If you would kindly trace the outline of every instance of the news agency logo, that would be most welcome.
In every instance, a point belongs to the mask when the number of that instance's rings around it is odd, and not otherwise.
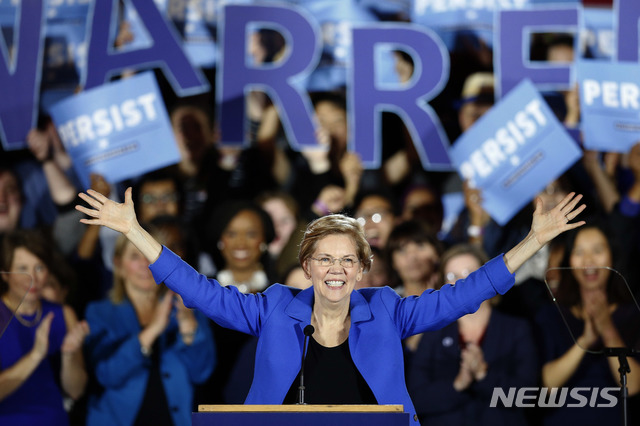
[[[617,405],[620,388],[616,387],[606,387],[602,388],[592,387],[580,387],[570,388],[524,387],[522,388],[510,387],[506,393],[503,388],[497,387],[493,389],[490,407],[497,407],[499,402],[503,406],[507,408],[515,407],[522,408],[528,408],[539,407],[543,408],[566,407],[573,407],[577,408],[586,406],[593,407],[613,407]]]

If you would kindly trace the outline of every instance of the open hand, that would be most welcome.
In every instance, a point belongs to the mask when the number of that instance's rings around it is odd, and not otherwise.
[[[583,204],[576,208],[577,205],[582,198],[581,194],[577,195],[572,191],[557,204],[554,208],[545,213],[542,200],[538,197],[535,202],[535,210],[533,216],[531,231],[532,231],[539,244],[544,245],[560,234],[569,230],[577,228],[585,224],[585,221],[571,223],[587,206]]]
[[[137,222],[132,199],[132,189],[128,188],[125,193],[125,203],[118,203],[109,199],[102,194],[91,189],[87,190],[87,193],[80,193],[79,197],[88,203],[93,208],[89,208],[79,205],[75,205],[77,210],[93,218],[94,219],[81,219],[80,222],[91,225],[103,225],[126,235]]]

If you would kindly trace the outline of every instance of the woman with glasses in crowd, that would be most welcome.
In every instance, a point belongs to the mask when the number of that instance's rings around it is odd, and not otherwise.
[[[494,305],[499,295],[481,303],[477,311],[462,317],[441,329],[423,334],[412,357],[407,376],[408,388],[421,421],[429,425],[528,425],[524,410],[519,408],[490,407],[494,388],[499,387],[506,390],[513,387],[520,388],[536,385],[538,374],[537,354],[529,324],[523,319],[506,315],[494,309]],[[481,248],[471,244],[460,244],[451,247],[442,256],[439,276],[442,284],[453,284],[466,278],[488,260]]]
[[[197,272],[159,243],[140,226],[136,219],[130,190],[126,190],[124,203],[118,204],[92,190],[79,195],[91,207],[77,206],[78,210],[90,216],[83,223],[107,226],[123,233],[152,263],[150,267],[157,282],[162,282],[181,295],[187,306],[199,309],[220,325],[257,336],[256,368],[252,386],[245,404],[271,404],[294,403],[298,394],[298,376],[307,326],[312,325],[314,329],[306,356],[305,372],[306,402],[314,404],[402,404],[411,417],[410,424],[418,424],[418,418],[406,388],[403,361],[402,339],[414,334],[440,328],[466,314],[475,311],[484,300],[505,292],[513,285],[515,270],[541,247],[562,232],[582,226],[584,222],[570,223],[586,206],[576,207],[582,197],[571,194],[550,212],[542,213],[542,202],[538,201],[530,233],[523,241],[505,254],[495,258],[454,286],[445,286],[439,291],[427,291],[419,297],[402,298],[389,287],[354,290],[356,284],[369,269],[371,262],[370,249],[361,226],[355,219],[342,215],[326,215],[310,223],[301,242],[299,260],[313,286],[304,290],[274,284],[259,294],[243,294],[232,286],[224,287]]]
[[[43,291],[51,278],[50,273],[52,247],[40,232],[35,230],[15,230],[5,235],[0,248],[0,269],[2,273],[0,283],[0,318],[10,319],[5,331],[0,323],[0,352],[0,425],[33,425],[37,424],[58,425],[69,425],[69,417],[63,402],[64,398],[77,401],[84,392],[87,380],[82,351],[83,341],[89,330],[86,322],[78,320],[71,307],[47,301],[43,296]],[[11,318],[11,312],[15,312],[15,317]]]

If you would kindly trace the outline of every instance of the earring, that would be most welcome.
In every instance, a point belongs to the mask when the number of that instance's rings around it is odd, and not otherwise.
[[[264,242],[260,243],[260,244],[259,248],[261,252],[265,252],[268,248],[268,245]]]
[[[218,250],[223,250],[225,246],[223,241],[220,240],[217,242],[217,246]]]

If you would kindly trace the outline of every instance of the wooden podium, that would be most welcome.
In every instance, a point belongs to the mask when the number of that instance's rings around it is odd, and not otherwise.
[[[379,426],[406,426],[410,424],[409,413],[404,412],[402,405],[198,405],[198,413],[192,413],[192,426],[243,426],[247,425],[274,426],[297,426],[301,425],[310,426],[351,426],[356,425]]]

